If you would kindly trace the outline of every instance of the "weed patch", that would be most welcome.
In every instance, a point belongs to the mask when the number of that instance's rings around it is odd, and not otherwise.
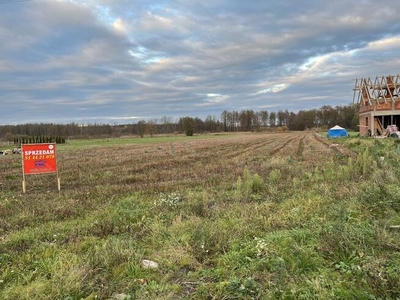
[[[209,138],[198,136],[191,138],[97,140],[73,142],[58,149],[62,190],[59,194],[50,177],[35,176],[29,178],[27,194],[21,194],[20,156],[8,156],[0,161],[0,169],[4,176],[0,178],[0,284],[1,299],[275,299],[399,299],[400,199],[400,158],[397,141],[390,139],[377,140],[364,138],[339,139],[337,148],[311,134],[294,132],[281,134],[265,133],[240,134]],[[144,268],[141,262],[145,259],[158,263],[156,269]]]

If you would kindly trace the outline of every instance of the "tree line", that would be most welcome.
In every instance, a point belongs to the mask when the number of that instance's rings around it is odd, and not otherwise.
[[[32,144],[32,143],[36,144],[41,143],[50,143],[63,144],[66,142],[64,137],[56,136],[57,137],[47,136],[36,136],[31,137],[14,137],[13,140],[14,145],[28,144]]]
[[[43,123],[31,123],[15,125],[0,125],[0,137],[7,141],[12,142],[17,139],[46,136],[61,136],[67,138],[114,137],[125,135],[151,136],[160,134],[184,133],[191,136],[195,133],[216,132],[259,131],[273,129],[301,131],[314,128],[322,128],[327,129],[337,124],[348,129],[358,130],[358,107],[351,105],[334,107],[327,105],[323,106],[319,109],[301,110],[296,113],[285,110],[273,111],[261,110],[223,111],[220,116],[210,115],[203,120],[197,117],[182,117],[176,120],[170,117],[163,117],[159,119],[140,120],[135,123],[119,125],[103,124],[83,124],[73,123],[65,124]]]

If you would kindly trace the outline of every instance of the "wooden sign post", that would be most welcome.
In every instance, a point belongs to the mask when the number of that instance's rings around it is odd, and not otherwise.
[[[61,187],[60,184],[60,180],[58,174],[56,156],[56,143],[44,143],[42,144],[25,144],[21,145],[22,155],[23,181],[22,185],[24,194],[26,191],[26,186],[25,175],[33,174],[56,173],[57,178],[58,190],[60,191]]]

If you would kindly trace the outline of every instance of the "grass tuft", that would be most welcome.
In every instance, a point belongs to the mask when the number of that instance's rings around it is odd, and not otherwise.
[[[312,133],[293,132],[277,134],[252,133],[208,137],[132,139],[78,141],[60,147],[59,156],[62,191],[58,193],[53,176],[33,176],[28,178],[28,194],[21,194],[20,156],[2,156],[0,167],[3,176],[0,180],[0,299],[296,299],[399,299],[400,231],[400,158],[397,140],[360,138],[340,139],[335,149]],[[158,263],[158,268],[147,269],[142,266],[143,258]]]

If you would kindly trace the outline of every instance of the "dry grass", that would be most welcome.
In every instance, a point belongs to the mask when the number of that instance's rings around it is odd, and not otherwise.
[[[0,235],[0,276],[0,288],[4,289],[4,299],[115,299],[116,295],[125,295],[131,299],[253,299],[272,298],[306,299],[362,297],[370,299],[400,296],[391,290],[399,278],[395,273],[398,260],[396,232],[376,231],[376,224],[398,221],[396,189],[383,190],[393,203],[377,206],[371,197],[379,197],[384,187],[358,189],[360,176],[375,159],[370,152],[357,157],[357,151],[364,151],[363,141],[342,141],[339,147],[330,147],[331,141],[318,138],[311,132],[253,133],[176,139],[156,138],[147,143],[114,140],[88,145],[77,143],[58,147],[58,161],[62,190],[58,193],[54,175],[27,176],[27,194],[21,192],[21,161],[17,155],[0,157]],[[156,271],[141,269],[140,262],[143,258],[155,260],[162,266]],[[397,178],[387,166],[372,176],[371,180],[390,175],[394,186]],[[365,254],[367,247],[372,247],[373,253]],[[379,255],[379,263],[371,263]],[[362,195],[370,195],[367,202]],[[362,264],[369,267],[363,272]]]

